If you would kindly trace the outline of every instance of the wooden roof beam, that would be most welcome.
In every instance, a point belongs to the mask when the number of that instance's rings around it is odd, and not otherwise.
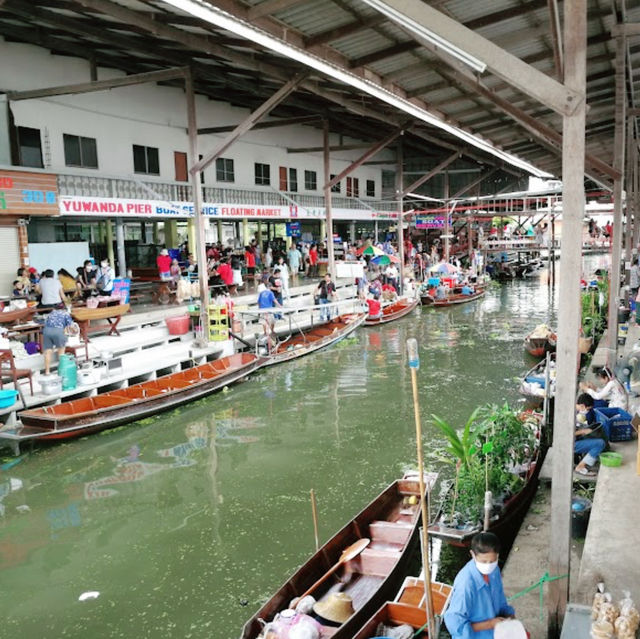
[[[362,20],[353,21],[341,26],[311,36],[306,39],[307,47],[311,49],[316,46],[326,44],[343,38],[363,30],[372,28],[377,26],[386,21],[385,16],[376,15],[372,17]]]

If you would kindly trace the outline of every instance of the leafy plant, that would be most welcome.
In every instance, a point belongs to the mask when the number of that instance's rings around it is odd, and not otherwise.
[[[432,415],[435,424],[444,435],[448,443],[448,447],[444,451],[450,454],[454,459],[453,463],[459,463],[468,468],[470,465],[477,449],[473,442],[476,438],[476,433],[473,429],[474,423],[481,408],[477,408],[471,415],[463,428],[461,437],[458,433],[449,423],[436,415]]]

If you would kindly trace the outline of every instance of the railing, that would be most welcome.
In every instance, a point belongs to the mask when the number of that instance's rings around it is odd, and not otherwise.
[[[154,200],[169,202],[192,202],[192,187],[186,183],[146,181],[142,179],[72,174],[58,174],[58,188],[60,196],[74,196]],[[264,189],[212,186],[203,186],[204,202],[267,206],[290,206],[294,204],[302,208],[324,208],[325,202],[323,195],[303,194],[295,192],[281,192],[271,189]],[[395,201],[363,200],[332,194],[332,208],[384,211],[397,211],[397,205]]]

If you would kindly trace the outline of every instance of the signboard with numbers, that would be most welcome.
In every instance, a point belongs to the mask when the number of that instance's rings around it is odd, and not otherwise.
[[[59,209],[57,183],[57,179],[55,175],[43,173],[1,170],[0,175],[0,216],[5,215],[21,216],[34,215],[42,215],[55,216],[60,214]]]

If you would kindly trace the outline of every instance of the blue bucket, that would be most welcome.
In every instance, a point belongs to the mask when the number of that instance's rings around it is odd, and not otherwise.
[[[13,390],[0,390],[0,408],[4,408],[12,406],[15,402],[19,391]]]

